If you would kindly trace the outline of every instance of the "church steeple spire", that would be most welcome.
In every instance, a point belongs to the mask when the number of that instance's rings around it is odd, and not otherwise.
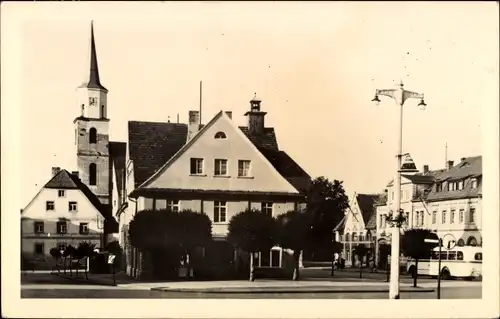
[[[89,80],[87,84],[86,85],[87,88],[95,89],[99,89],[107,92],[108,91],[100,82],[98,64],[96,50],[94,35],[93,22],[92,20],[91,25],[91,41],[90,64],[90,69]]]

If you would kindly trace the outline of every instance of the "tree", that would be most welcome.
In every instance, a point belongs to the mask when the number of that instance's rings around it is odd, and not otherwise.
[[[257,252],[270,250],[273,246],[275,242],[276,220],[271,216],[263,213],[259,210],[251,209],[253,210],[248,209],[233,216],[229,223],[227,240],[236,247],[250,254],[250,275],[249,280],[253,282],[255,273],[254,266],[254,254]]]
[[[94,254],[95,245],[88,242],[80,242],[78,246],[74,251],[74,256],[78,261],[78,266],[76,269],[76,274],[78,277],[78,269],[80,265],[80,261],[83,259],[92,257]],[[87,265],[84,268],[86,278],[88,279]]]
[[[318,177],[312,181],[311,185],[308,190],[306,196],[307,210],[312,219],[309,242],[311,251],[317,251],[318,247],[329,247],[332,241],[333,231],[334,227],[343,219],[345,210],[349,207],[348,198],[343,187],[343,182],[338,180],[330,181],[324,177]],[[331,249],[325,250],[330,256]]]
[[[69,258],[70,266],[70,275],[72,275],[72,260],[76,249],[71,245],[67,245],[62,255],[64,258],[64,274],[66,274],[66,262],[67,258]]]
[[[203,247],[212,240],[212,226],[210,218],[205,214],[195,212],[191,210],[184,210],[180,212],[180,228],[181,232],[180,245],[184,255],[188,261],[187,264],[187,269],[188,277],[190,277],[194,259],[193,254],[197,247]]]
[[[138,212],[130,223],[129,229],[130,241],[131,245],[137,248],[142,252],[150,253],[153,258],[158,262],[166,262],[168,268],[177,267],[179,259],[187,254],[191,255],[193,251],[196,247],[203,247],[211,238],[211,220],[204,214],[188,210],[184,210],[180,212],[175,212],[169,209],[162,209],[160,210],[145,210]],[[167,250],[170,260],[160,260]]]
[[[59,261],[62,255],[60,250],[56,247],[54,247],[50,249],[50,254],[54,259],[56,263],[56,268],[59,274],[60,272],[59,265]]]
[[[362,278],[362,274],[363,260],[364,258],[367,254],[369,249],[365,246],[367,245],[361,243],[361,244],[356,245],[354,249],[354,254],[359,257],[358,258],[360,262],[359,269],[360,267],[360,278]]]
[[[401,242],[401,248],[404,254],[409,257],[415,259],[415,265],[413,269],[412,273],[414,280],[413,286],[416,287],[417,285],[418,269],[418,260],[430,258],[431,253],[433,248],[439,244],[430,243],[426,243],[424,239],[439,239],[437,234],[428,229],[410,229],[405,231],[402,237]]]
[[[293,280],[299,280],[300,275],[299,272],[299,262],[300,254],[305,247],[310,227],[310,218],[306,212],[302,212],[293,210],[277,217],[277,222],[276,243],[283,249],[289,249],[293,250],[294,267],[293,276]]]

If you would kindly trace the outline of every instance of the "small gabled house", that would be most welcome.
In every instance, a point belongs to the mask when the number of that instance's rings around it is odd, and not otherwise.
[[[99,247],[104,247],[108,234],[117,231],[118,226],[107,206],[102,204],[97,197],[78,177],[76,172],[72,173],[54,166],[52,170],[53,176],[41,189],[30,202],[21,212],[21,241],[22,253],[29,259],[47,259],[50,249],[56,247],[62,250],[68,245],[76,246],[83,241],[89,242]]]
[[[255,98],[251,101],[251,110],[245,114],[248,118],[248,126],[239,127],[232,121],[232,113],[221,111],[205,125],[199,124],[199,112],[190,110],[189,124],[169,123],[129,122],[129,135],[126,183],[128,187],[129,200],[120,211],[119,218],[122,233],[121,240],[124,246],[128,245],[127,235],[128,225],[135,213],[142,210],[168,208],[175,210],[189,209],[205,213],[211,219],[213,237],[220,242],[219,251],[226,251],[228,256],[235,256],[233,248],[225,242],[230,219],[236,214],[248,208],[256,208],[267,214],[274,216],[303,207],[305,200],[305,192],[310,182],[310,176],[285,152],[279,149],[274,128],[265,127],[264,122],[265,113],[260,110],[260,101]],[[277,248],[270,252],[261,253],[256,265],[275,267],[282,266],[283,252]],[[137,275],[139,265],[137,252],[129,249],[129,273]]]
[[[376,201],[380,198],[381,194],[361,194],[355,193],[352,198],[344,217],[334,229],[337,239],[342,245],[342,255],[346,262],[346,266],[356,266],[359,262],[359,258],[353,252],[356,245],[363,244],[371,249],[374,248],[375,244],[376,236],[373,225],[376,214]],[[364,264],[367,257],[365,257]]]

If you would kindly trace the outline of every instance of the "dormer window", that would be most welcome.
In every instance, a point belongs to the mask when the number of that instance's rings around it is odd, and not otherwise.
[[[458,190],[462,190],[463,188],[463,183],[464,185],[463,180],[460,180],[458,183],[457,191]]]
[[[225,139],[227,138],[225,133],[223,132],[218,132],[216,133],[214,138],[217,139]]]

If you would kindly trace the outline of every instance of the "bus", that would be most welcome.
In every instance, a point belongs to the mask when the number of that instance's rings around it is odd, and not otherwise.
[[[451,250],[446,250],[442,249],[441,254],[441,279],[461,278],[465,279],[482,278],[482,247],[466,246],[461,247],[456,247]],[[426,259],[418,260],[418,275],[437,277],[438,271],[439,247],[435,247],[431,253],[430,259]],[[407,264],[407,271],[414,278],[416,274],[415,260],[410,260]]]

